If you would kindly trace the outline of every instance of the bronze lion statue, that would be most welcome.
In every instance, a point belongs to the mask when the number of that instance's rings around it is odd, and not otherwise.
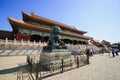
[[[52,31],[51,29],[51,34],[50,34],[47,46],[50,46],[56,48],[61,48],[65,46],[64,42],[60,40],[60,36],[58,36],[58,35],[61,30],[62,29],[58,26],[53,26]],[[56,45],[56,43],[59,43],[59,45]]]

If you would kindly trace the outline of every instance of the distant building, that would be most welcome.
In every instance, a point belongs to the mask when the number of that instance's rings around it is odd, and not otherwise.
[[[9,38],[7,39],[13,40],[14,38],[14,33],[10,31],[8,31],[0,30],[0,39],[4,39]]]
[[[99,47],[103,47],[103,44],[99,41],[94,39],[90,39],[90,42],[95,45]]]
[[[107,40],[102,40],[101,44],[102,43],[104,45],[109,46],[107,47],[111,46],[110,42],[106,41]]]

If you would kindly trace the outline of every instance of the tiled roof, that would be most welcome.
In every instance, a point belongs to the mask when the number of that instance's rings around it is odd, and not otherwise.
[[[38,25],[40,26],[32,24],[31,24],[21,20],[17,20],[13,18],[11,18],[9,17],[8,19],[10,23],[14,30],[18,30],[18,26],[28,29],[27,28],[34,30],[36,30],[41,31],[41,30],[46,32],[50,32],[51,30],[51,28],[42,26]],[[88,40],[92,38],[87,36],[82,35],[78,35],[73,33],[62,31],[59,33],[61,34],[74,37],[86,39]]]
[[[47,24],[60,26],[61,28],[65,28],[79,33],[84,34],[88,32],[80,30],[77,29],[73,26],[67,25],[53,20],[49,19],[39,16],[35,15],[34,13],[30,14],[30,15],[26,13],[24,11],[22,12],[23,16],[23,20],[26,21],[32,20],[35,21],[39,22],[43,22]]]

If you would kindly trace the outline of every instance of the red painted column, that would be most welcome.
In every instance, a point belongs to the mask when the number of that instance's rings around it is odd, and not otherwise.
[[[19,31],[16,36],[16,40],[21,40],[21,33]]]
[[[29,33],[28,40],[31,40],[31,35]]]
[[[41,41],[42,42],[44,42],[44,36],[42,36]]]

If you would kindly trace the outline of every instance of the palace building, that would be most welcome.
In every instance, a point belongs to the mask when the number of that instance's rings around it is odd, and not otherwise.
[[[79,30],[72,26],[61,23],[53,20],[49,19],[39,16],[35,15],[34,13],[28,14],[26,12],[22,12],[22,14],[23,20],[19,20],[9,17],[8,16],[8,20],[12,27],[13,31],[11,32],[11,36],[12,38],[10,39],[15,38],[17,39],[15,40],[20,40],[22,39],[27,41],[27,40],[39,42],[39,41],[43,42],[47,42],[49,38],[50,33],[53,26],[58,26],[62,29],[61,30],[59,35],[61,36],[61,40],[65,42],[65,43],[76,44],[88,44],[88,40],[89,40],[92,38],[88,36],[83,35],[88,32],[80,30]],[[6,32],[6,34],[9,34],[9,32]],[[8,37],[10,37],[9,35]]]
[[[103,47],[103,45],[100,41],[93,39],[91,39],[90,42],[91,43],[99,47]]]

